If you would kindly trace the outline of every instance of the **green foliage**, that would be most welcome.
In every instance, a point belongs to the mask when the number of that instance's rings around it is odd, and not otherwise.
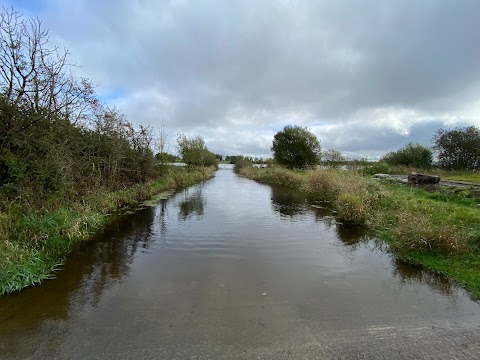
[[[25,176],[26,168],[26,164],[18,160],[17,156],[9,151],[8,150],[4,150],[3,154],[0,154],[0,185],[15,184],[21,180]]]
[[[435,145],[434,148],[437,153],[439,166],[447,170],[476,170],[480,169],[480,128],[473,126],[461,128],[450,130],[438,129],[432,139]]]
[[[253,164],[251,160],[247,157],[239,156],[235,156],[234,171],[237,172],[246,167],[252,167]]]
[[[385,155],[381,160],[381,161],[393,166],[402,166],[413,167],[422,169],[426,169],[432,167],[433,152],[427,147],[423,146],[419,144],[410,142],[405,146],[397,151],[391,152]]]
[[[390,168],[389,164],[382,162],[372,162],[374,163],[369,163],[362,168],[361,169],[361,173],[366,176],[371,176],[375,174],[384,173],[389,173],[390,169]]]
[[[179,134],[177,137],[177,151],[181,154],[183,162],[191,166],[197,166],[201,167],[208,166],[216,166],[218,163],[217,159],[214,153],[210,152],[206,146],[204,138],[200,136],[193,137],[183,134]]]
[[[0,295],[19,290],[25,287],[38,284],[52,276],[52,272],[59,267],[68,253],[79,243],[88,239],[97,231],[101,229],[110,218],[108,215],[121,209],[139,204],[166,190],[187,186],[206,179],[213,175],[214,167],[193,170],[179,167],[172,167],[167,176],[157,180],[135,185],[129,188],[116,191],[104,191],[91,194],[77,203],[73,203],[54,209],[33,212],[30,208],[19,205],[13,202],[4,212],[0,212]]]
[[[164,152],[163,153],[159,153],[155,154],[155,159],[159,161],[161,164],[170,163],[174,163],[180,161],[180,159],[178,156]]]
[[[320,154],[321,150],[320,143],[316,136],[307,129],[299,126],[292,126],[288,125],[281,131],[275,134],[271,149],[278,164],[285,166],[288,168],[301,168],[313,165],[316,165],[320,163]]]

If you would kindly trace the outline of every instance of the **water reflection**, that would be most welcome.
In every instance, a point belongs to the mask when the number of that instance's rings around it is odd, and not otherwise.
[[[398,276],[402,282],[402,283],[407,284],[423,283],[440,292],[441,294],[450,296],[454,295],[455,284],[447,278],[431,271],[426,270],[418,266],[410,264],[396,258],[392,258],[393,275]]]
[[[28,288],[19,293],[11,294],[0,299],[0,338],[11,338],[10,320],[14,320],[15,325],[21,324],[29,329],[34,330],[46,319],[67,320],[72,313],[80,312],[85,306],[96,307],[106,291],[129,275],[131,264],[136,253],[147,250],[152,244],[154,209],[148,208],[131,215],[121,217],[104,232],[98,235],[96,240],[82,245],[68,260],[63,270],[56,273],[56,279],[47,281],[40,286]],[[9,346],[22,346],[16,342],[16,338],[12,337]]]
[[[345,225],[337,222],[333,212],[328,206],[316,204],[311,204],[306,201],[304,194],[286,187],[278,185],[271,185],[271,192],[272,209],[276,212],[280,213],[282,217],[294,219],[301,218],[306,214],[314,214],[316,222],[320,222],[328,229],[334,229],[340,241],[353,251],[359,243],[370,240],[366,235],[365,228],[348,224]]]
[[[361,241],[366,239],[365,236],[365,229],[359,226],[355,226],[347,224],[348,225],[342,224],[337,224],[336,228],[336,232],[340,241],[344,244],[348,246],[354,246],[358,245]]]
[[[202,186],[198,185],[184,190],[183,193],[183,200],[179,204],[179,213],[178,215],[179,219],[185,221],[194,215],[196,215],[196,219],[200,220],[204,217],[206,201],[203,195]]]
[[[385,253],[389,252],[388,245],[377,239],[368,236],[365,227],[339,223],[336,219],[331,209],[327,204],[322,205],[316,204],[309,204],[302,193],[279,185],[273,185],[271,188],[271,195],[272,209],[276,212],[280,213],[284,219],[296,220],[302,218],[305,214],[309,214],[313,213],[317,222],[321,222],[326,229],[332,230],[336,233],[337,238],[342,246],[339,252],[351,258],[356,251],[362,247],[380,251]],[[443,295],[452,296],[455,288],[455,284],[445,277],[417,266],[406,263],[392,256],[392,272],[393,276],[398,277],[402,284],[425,284],[438,291]]]
[[[297,216],[305,214],[308,210],[304,195],[297,191],[278,185],[271,185],[271,196],[272,206],[273,210],[279,213],[283,217],[290,218],[294,218]]]

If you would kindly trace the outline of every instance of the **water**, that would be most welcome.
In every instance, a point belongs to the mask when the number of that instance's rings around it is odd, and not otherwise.
[[[229,168],[223,168],[211,180],[180,192],[155,206],[123,218],[97,240],[84,245],[70,257],[56,279],[0,299],[0,359],[49,358],[74,359],[97,358],[296,358],[354,358],[358,355],[395,358],[396,354],[423,356],[420,351],[428,342],[435,352],[445,346],[452,351],[461,346],[468,359],[469,351],[480,351],[474,344],[479,344],[480,305],[470,300],[467,293],[444,278],[397,261],[373,239],[369,239],[356,229],[337,224],[326,210],[312,207],[301,194],[281,187],[264,185],[236,176]]]

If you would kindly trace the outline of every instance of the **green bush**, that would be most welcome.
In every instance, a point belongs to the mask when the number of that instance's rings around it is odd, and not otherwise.
[[[381,162],[384,162],[390,165],[397,166],[415,167],[416,168],[427,169],[432,166],[433,154],[431,149],[427,147],[423,146],[419,144],[410,142],[404,147],[396,151],[386,154],[381,160]]]
[[[361,169],[361,173],[366,176],[371,176],[375,174],[382,173],[388,173],[390,172],[390,168],[389,164],[382,162],[378,162],[374,163],[371,163],[367,165]]]

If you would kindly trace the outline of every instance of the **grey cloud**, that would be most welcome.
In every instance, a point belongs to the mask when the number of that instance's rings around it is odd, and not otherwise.
[[[99,83],[99,93],[121,92],[120,104],[129,117],[153,125],[163,118],[171,132],[201,132],[219,152],[241,152],[247,154],[269,154],[269,144],[258,140],[289,123],[311,126],[320,122],[331,125],[325,143],[346,152],[362,151],[372,153],[391,150],[404,144],[401,126],[391,126],[375,114],[378,109],[411,110],[412,116],[404,128],[410,130],[410,136],[425,137],[431,126],[443,127],[451,116],[480,125],[478,113],[471,111],[468,119],[462,118],[465,109],[479,98],[480,84],[479,2],[474,0],[374,1],[244,1],[170,1],[138,0],[69,2],[49,0],[39,15],[51,30],[51,35],[71,50],[73,56],[84,65],[83,72]],[[223,127],[229,127],[228,135],[215,137]],[[249,126],[256,126],[257,136],[253,136]]]

